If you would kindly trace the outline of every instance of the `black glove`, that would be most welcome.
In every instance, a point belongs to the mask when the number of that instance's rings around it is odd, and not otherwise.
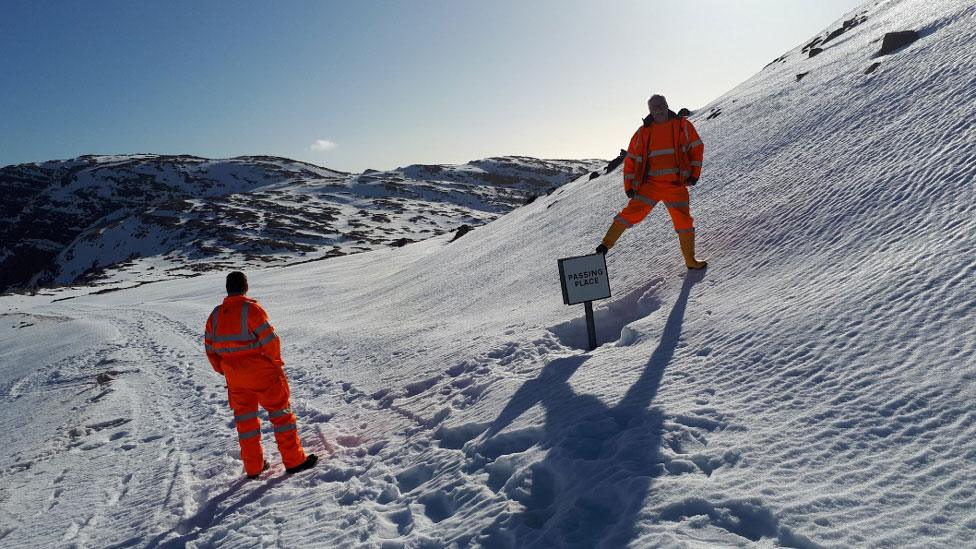
[[[691,186],[695,185],[698,181],[698,178],[694,177],[689,177],[686,181],[686,185]]]
[[[637,194],[635,190],[633,189],[627,189],[625,192],[625,193],[628,198],[632,198]]]

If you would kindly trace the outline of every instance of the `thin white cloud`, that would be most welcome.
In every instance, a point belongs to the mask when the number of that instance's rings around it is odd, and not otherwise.
[[[339,145],[329,140],[319,139],[314,143],[310,146],[310,150],[317,151],[330,151],[334,149]]]

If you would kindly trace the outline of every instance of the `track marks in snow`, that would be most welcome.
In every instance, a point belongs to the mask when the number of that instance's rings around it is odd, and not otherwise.
[[[311,515],[350,521],[336,539],[353,545],[376,535],[395,543],[421,543],[431,531],[456,532],[436,544],[462,546],[501,540],[514,531],[514,544],[545,540],[565,545],[590,545],[598,535],[620,536],[636,524],[637,503],[654,481],[670,478],[708,480],[737,465],[737,455],[710,441],[717,434],[737,428],[733,419],[711,404],[714,389],[698,391],[693,409],[671,414],[639,406],[617,409],[571,388],[563,374],[539,376],[539,364],[570,365],[570,376],[586,355],[564,356],[569,350],[553,333],[533,339],[502,341],[482,353],[416,380],[366,391],[353,381],[312,378],[314,370],[295,375],[313,396],[297,395],[293,402],[305,446],[325,457],[316,470],[278,482],[279,464],[258,483],[236,485],[240,466],[233,451],[214,452],[234,445],[230,421],[205,424],[199,418],[228,413],[219,390],[190,367],[199,342],[186,340],[160,323],[162,334],[147,335],[151,318],[132,311],[129,321],[137,324],[130,346],[145,349],[139,359],[168,393],[158,396],[161,404],[175,407],[161,412],[158,419],[132,431],[149,435],[137,440],[124,434],[117,441],[156,447],[162,469],[144,482],[154,482],[165,491],[163,504],[152,520],[157,526],[150,546],[176,546],[182,543],[233,544],[245,535],[244,515],[261,524],[278,520],[257,508],[263,501],[285,506],[291,498],[309,503]],[[477,413],[479,405],[496,406],[500,388],[521,386],[542,398],[543,419],[496,430]],[[484,530],[465,527],[466,519],[487,509],[500,520]],[[114,487],[120,501],[138,495],[139,476]],[[621,514],[614,501],[631,502]],[[265,438],[266,451],[273,456],[273,442]],[[128,425],[117,425],[115,432],[133,430]],[[653,389],[649,382],[637,382],[638,388]],[[513,325],[510,336],[525,330]],[[201,457],[188,462],[189,453]]]
[[[388,387],[375,390],[368,394],[347,380],[334,382],[341,388],[340,398],[347,404],[355,404],[371,409],[382,409],[401,416],[414,424],[413,432],[434,430],[455,412],[472,407],[482,399],[486,390],[500,379],[522,379],[525,372],[531,372],[534,364],[554,351],[563,349],[553,336],[548,335],[527,343],[507,342],[478,356],[447,368],[443,373],[405,384],[399,389]]]
[[[441,528],[460,533],[439,542],[496,546],[542,545],[587,546],[604,539],[624,545],[641,520],[638,511],[657,483],[688,482],[704,485],[741,465],[742,451],[724,442],[724,434],[746,429],[714,398],[718,390],[695,379],[700,377],[670,363],[678,352],[706,365],[716,353],[695,352],[679,343],[681,317],[692,286],[701,279],[688,279],[667,321],[660,345],[644,366],[643,373],[617,406],[578,391],[567,382],[590,355],[565,355],[570,350],[555,334],[501,343],[482,353],[415,382],[364,391],[348,380],[327,382],[343,404],[329,423],[332,440],[345,436],[338,423],[353,425],[358,412],[388,414],[389,425],[355,427],[391,439],[368,457],[360,447],[341,448],[315,482],[342,483],[336,490],[336,502],[370,518],[368,522],[392,541],[418,540],[412,532]],[[680,412],[670,413],[650,406],[666,368],[675,383],[696,388]],[[630,308],[643,312],[629,323],[655,313],[661,307],[656,295],[662,282],[653,281],[630,296]],[[496,387],[520,387],[493,421],[485,421],[475,410],[487,398],[497,398]],[[463,518],[489,509],[496,519],[492,525],[465,531]],[[634,329],[632,339],[599,352],[623,352],[642,336]],[[353,464],[374,455],[378,459],[367,466]],[[528,421],[515,421],[529,410]]]
[[[65,489],[62,485],[66,478],[69,469],[64,469],[53,481],[52,491],[50,499],[50,503],[47,508],[48,512],[57,505],[60,497],[64,492]]]
[[[686,413],[669,415],[656,410],[631,406],[627,399],[614,408],[586,394],[575,393],[565,382],[586,358],[568,358],[548,366],[536,380],[528,380],[499,415],[499,421],[491,425],[469,424],[442,430],[443,439],[462,444],[466,459],[464,471],[475,478],[487,473],[486,486],[501,497],[517,505],[500,511],[494,524],[477,535],[480,544],[508,547],[523,545],[590,546],[598,542],[625,545],[638,518],[634,513],[651,493],[653,484],[695,475],[702,483],[724,468],[737,466],[739,452],[722,446],[710,448],[711,435],[738,428],[729,416],[705,405]],[[508,428],[513,420],[538,404],[546,410],[544,426]],[[707,404],[714,390],[702,391],[698,402]]]
[[[664,506],[658,513],[659,520],[682,523],[691,528],[699,530],[710,526],[725,531],[753,542],[758,542],[766,538],[774,540],[779,546],[809,549],[819,546],[804,537],[793,532],[788,528],[780,525],[774,513],[757,498],[745,499],[732,499],[714,502],[700,497],[692,497]]]

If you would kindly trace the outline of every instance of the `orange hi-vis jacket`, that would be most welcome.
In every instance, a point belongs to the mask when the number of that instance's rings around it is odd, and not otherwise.
[[[261,428],[258,409],[259,405],[267,410],[279,452],[286,468],[297,467],[307,459],[297,431],[297,420],[290,406],[290,390],[283,368],[284,364],[280,352],[280,342],[262,307],[253,299],[240,294],[226,297],[221,305],[214,309],[207,321],[204,338],[206,353],[213,368],[226,377],[228,392],[228,402],[233,411],[245,472],[249,475],[257,475],[263,470],[264,456],[261,440]]]
[[[650,116],[644,119],[644,123],[635,133],[630,142],[624,164],[624,190],[638,190],[643,184],[650,183],[684,184],[689,177],[700,178],[704,151],[704,145],[692,123],[686,117],[679,117],[669,110],[669,118],[665,123],[656,124]]]
[[[284,366],[280,351],[280,341],[268,319],[268,315],[256,301],[244,295],[232,295],[226,297],[221,305],[215,308],[208,319],[205,334],[205,347],[207,356],[215,371],[224,375],[229,379],[246,375],[247,371],[271,365],[278,367]]]

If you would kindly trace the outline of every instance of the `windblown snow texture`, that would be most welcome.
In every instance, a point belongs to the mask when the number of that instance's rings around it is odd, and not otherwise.
[[[5,450],[0,457],[0,539],[5,547],[231,547],[264,545],[362,547],[970,547],[976,545],[976,361],[976,270],[971,240],[976,231],[976,9],[970,1],[904,1],[865,4],[822,32],[815,57],[803,51],[810,39],[694,115],[707,149],[703,178],[692,193],[701,255],[712,265],[704,274],[685,271],[666,213],[658,212],[624,235],[608,256],[614,297],[596,305],[600,348],[586,353],[582,306],[562,306],[555,259],[591,250],[623,203],[621,172],[579,179],[458,239],[446,234],[418,243],[300,265],[250,271],[251,293],[267,307],[281,337],[303,443],[325,459],[313,470],[285,479],[269,433],[263,438],[274,468],[259,482],[244,482],[223,384],[202,356],[202,324],[223,288],[223,272],[93,296],[81,289],[0,298],[6,312],[0,319],[0,422]],[[876,58],[886,32],[918,30],[918,41]]]

